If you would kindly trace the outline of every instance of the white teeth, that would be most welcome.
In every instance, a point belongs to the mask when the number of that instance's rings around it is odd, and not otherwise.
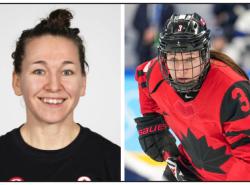
[[[41,99],[44,103],[53,104],[59,104],[63,103],[64,99],[60,99],[46,98],[41,98]]]

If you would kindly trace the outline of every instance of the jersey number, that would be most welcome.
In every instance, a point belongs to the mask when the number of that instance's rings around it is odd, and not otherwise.
[[[232,92],[232,98],[234,99],[238,99],[239,96],[239,100],[241,104],[241,110],[244,112],[246,112],[250,110],[250,107],[248,99],[246,95],[243,90],[239,88],[235,88]]]
[[[179,26],[177,31],[180,32],[182,31],[183,25],[177,25]]]

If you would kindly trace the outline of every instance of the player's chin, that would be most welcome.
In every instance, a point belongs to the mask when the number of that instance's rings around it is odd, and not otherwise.
[[[182,83],[185,84],[190,82],[194,80],[191,78],[176,78],[176,80],[178,83]]]

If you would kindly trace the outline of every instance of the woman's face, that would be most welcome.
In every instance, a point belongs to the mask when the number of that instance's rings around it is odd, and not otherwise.
[[[21,74],[13,73],[13,86],[14,90],[17,95],[23,95],[26,106],[28,121],[37,121],[51,123],[56,123],[64,121],[73,121],[73,111],[79,100],[79,98],[85,94],[85,90],[86,80],[81,71],[78,49],[74,42],[64,37],[58,36],[46,35],[40,37],[34,38],[27,42],[21,68],[22,70]]]
[[[195,52],[179,53],[173,54],[169,53],[167,57],[167,66],[171,76],[173,79],[174,80],[180,83],[187,83],[198,79],[204,67],[204,65],[198,51],[193,51]]]

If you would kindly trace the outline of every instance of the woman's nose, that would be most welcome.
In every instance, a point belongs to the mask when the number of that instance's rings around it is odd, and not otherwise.
[[[61,89],[61,85],[60,78],[56,75],[49,75],[47,80],[46,89],[50,91],[55,92],[59,91]]]
[[[176,71],[179,72],[183,72],[184,68],[185,70],[184,63],[181,61],[176,61],[174,65]]]

